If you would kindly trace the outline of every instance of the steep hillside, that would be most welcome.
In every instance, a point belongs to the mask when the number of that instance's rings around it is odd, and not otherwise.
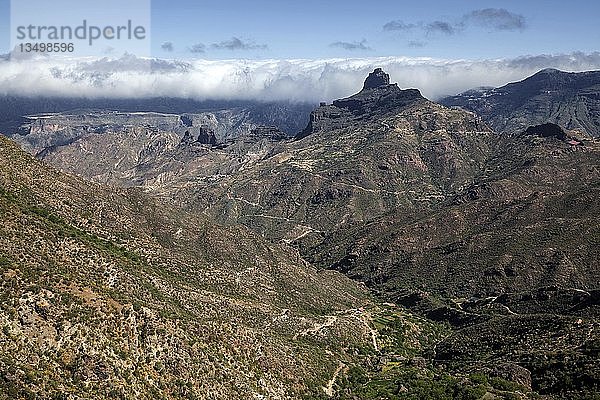
[[[442,99],[441,103],[448,106],[458,106],[477,113],[498,132],[518,132],[524,130],[529,126],[550,122],[569,130],[576,130],[583,136],[600,137],[600,71],[594,71],[578,73],[569,73],[551,69],[546,69],[520,82],[511,83],[503,87],[470,91]]]
[[[455,394],[474,400],[484,395],[508,398],[519,392],[531,395],[531,388],[499,369],[452,372],[428,360],[448,332],[448,327],[414,315],[399,306],[373,303],[363,288],[335,272],[316,270],[299,258],[293,250],[267,243],[243,227],[221,227],[153,200],[136,190],[114,191],[60,173],[32,159],[7,140],[0,138],[0,295],[0,398],[171,399],[365,399],[374,398],[420,399],[424,397],[452,398]]]
[[[498,135],[474,113],[433,103],[414,89],[402,90],[381,70],[373,71],[358,94],[319,107],[311,115],[307,128],[293,141],[274,128],[260,128],[221,144],[200,141],[193,135],[173,135],[173,141],[123,154],[93,135],[85,146],[69,146],[67,151],[44,153],[45,161],[82,176],[125,186],[138,186],[163,200],[151,200],[135,188],[118,194],[76,180],[67,204],[30,214],[28,205],[17,215],[32,216],[26,226],[57,218],[59,233],[82,230],[117,246],[120,260],[132,253],[139,267],[124,266],[122,274],[140,270],[149,275],[133,275],[123,289],[150,310],[171,310],[176,313],[192,313],[192,320],[202,321],[209,304],[195,309],[184,300],[198,289],[207,294],[201,301],[224,298],[217,307],[240,326],[259,334],[273,354],[297,354],[297,338],[319,336],[305,346],[291,376],[299,377],[291,387],[273,358],[272,385],[260,392],[235,392],[235,396],[257,393],[276,398],[276,384],[287,389],[278,396],[327,396],[343,398],[466,398],[532,396],[532,391],[554,398],[586,398],[600,390],[598,356],[600,309],[600,278],[598,267],[600,236],[599,172],[600,145],[578,130],[565,130],[556,124],[528,124],[539,119],[534,111]],[[25,192],[64,193],[62,185],[33,183],[33,178],[45,173],[36,171],[12,181],[30,180]],[[329,270],[334,270],[360,281],[390,305],[374,305],[358,287]],[[163,301],[133,284],[146,278],[167,297]],[[143,126],[125,138],[132,143],[153,137],[152,129]],[[15,204],[31,204],[11,191]],[[565,84],[561,77],[555,87],[559,94]],[[531,94],[547,86],[532,84]],[[256,367],[248,357],[241,365]],[[84,280],[80,287],[96,288]],[[519,92],[527,100],[529,91]],[[41,183],[64,179],[42,179]],[[16,248],[27,248],[23,241]]]
[[[294,253],[260,240],[244,228],[223,228],[157,203],[138,192],[114,192],[59,173],[30,158],[6,139],[0,139],[0,266],[2,277],[0,312],[0,398],[55,398],[59,394],[85,398],[294,398],[312,392],[320,394],[339,362],[353,361],[342,349],[349,346],[370,347],[371,334],[364,331],[364,321],[355,317],[352,310],[373,305],[363,290],[337,273],[319,272],[303,263]],[[315,328],[335,317],[325,332]]]
[[[600,237],[600,166],[600,147],[597,142],[589,141],[584,144],[576,144],[557,138],[522,133],[502,136],[493,147],[493,156],[489,158],[474,182],[452,193],[441,202],[411,214],[396,210],[362,226],[353,227],[330,236],[319,246],[313,261],[345,271],[354,277],[387,287],[419,288],[448,296],[461,297],[497,295],[508,291],[523,290],[545,286],[571,287],[581,289],[596,289],[600,283],[600,272],[598,268]]]

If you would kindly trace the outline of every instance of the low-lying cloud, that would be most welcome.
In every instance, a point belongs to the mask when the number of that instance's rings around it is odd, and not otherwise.
[[[511,59],[483,60],[478,61],[399,57],[301,60],[228,60],[218,61],[202,60],[184,61],[157,59],[141,59],[131,55],[115,58],[64,60],[51,58],[15,61],[0,60],[0,94],[4,95],[127,98],[157,97],[161,96],[199,99],[282,100],[320,102],[348,96],[360,90],[367,74],[377,67],[382,67],[401,88],[419,88],[425,96],[434,99],[480,86],[500,86],[512,81],[520,80],[544,68],[552,67],[570,71],[600,69],[600,52],[559,55],[545,55],[527,56]]]

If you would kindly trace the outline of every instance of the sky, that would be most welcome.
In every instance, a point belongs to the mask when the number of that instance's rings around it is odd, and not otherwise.
[[[148,4],[149,22],[149,52],[141,55],[166,60],[158,78],[154,67],[152,79],[134,81],[137,89],[129,84],[126,71],[107,71],[107,66],[132,70],[123,64],[129,61],[139,66],[132,56],[108,47],[105,56],[111,59],[103,63],[84,64],[75,61],[39,60],[33,70],[39,72],[38,81],[46,80],[43,67],[53,68],[51,79],[67,80],[66,90],[83,90],[72,81],[93,77],[84,90],[91,95],[105,95],[118,82],[129,87],[124,91],[149,93],[153,90],[193,97],[214,97],[209,87],[219,88],[223,78],[229,86],[239,84],[226,93],[234,97],[247,93],[250,79],[254,96],[273,95],[273,90],[259,90],[277,81],[277,95],[315,100],[329,99],[351,89],[349,79],[355,79],[369,69],[383,64],[393,71],[391,79],[408,86],[419,86],[426,95],[436,97],[477,86],[503,84],[512,79],[520,79],[540,68],[553,67],[571,70],[598,69],[600,34],[596,21],[600,11],[600,3],[588,0],[556,1],[421,0],[417,1],[382,0],[371,2],[351,0],[306,1],[236,0],[203,1],[185,0],[137,0]],[[32,87],[10,81],[17,75],[33,79],[30,66],[0,66],[0,92],[20,89],[33,94]],[[0,0],[0,54],[11,50],[11,23],[10,0]],[[72,0],[44,0],[58,16],[68,13],[63,3]],[[314,79],[313,86],[321,84],[329,89],[297,89],[299,79]],[[193,78],[204,82],[185,90],[177,79]],[[136,11],[114,8],[114,14],[137,18]],[[48,90],[60,90],[58,81],[41,85]],[[452,68],[454,83],[441,79]],[[103,71],[100,75],[90,73],[96,67]],[[214,86],[203,81],[220,79]],[[18,3],[42,0],[12,0]],[[322,84],[325,78],[337,80]],[[86,4],[86,0],[79,0],[76,4]],[[104,3],[93,1],[90,6]],[[232,72],[237,78],[228,77]]]
[[[563,1],[551,0],[487,1],[459,0],[422,0],[416,1],[382,0],[375,2],[348,0],[317,0],[291,1],[253,0],[186,1],[153,0],[152,8],[153,53],[158,56],[168,56],[169,52],[162,51],[160,45],[166,42],[173,43],[174,52],[183,57],[187,49],[197,44],[206,45],[205,57],[212,59],[236,57],[265,58],[296,58],[396,56],[423,56],[439,58],[473,59],[511,57],[534,54],[569,53],[575,51],[596,51],[600,38],[597,19],[600,14],[600,2],[585,0]],[[232,49],[210,49],[211,45],[229,41],[233,38],[239,38],[243,44]]]

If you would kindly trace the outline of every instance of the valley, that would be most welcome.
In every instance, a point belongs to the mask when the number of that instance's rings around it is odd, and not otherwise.
[[[76,398],[412,399],[593,398],[600,389],[600,148],[596,102],[600,80],[596,72],[574,74],[548,70],[502,88],[471,91],[433,103],[415,89],[402,89],[379,67],[368,76],[356,94],[321,105],[308,114],[303,105],[170,111],[116,111],[103,108],[29,113],[0,143],[0,264],[3,286],[0,380],[5,389],[0,398],[34,397],[53,392],[71,393]]]

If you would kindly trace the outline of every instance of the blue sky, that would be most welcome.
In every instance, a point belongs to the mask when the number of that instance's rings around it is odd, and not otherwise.
[[[352,0],[336,1],[311,0],[305,1],[237,0],[204,1],[182,0],[152,0],[152,52],[154,56],[164,58],[195,58],[216,59],[247,58],[251,59],[397,56],[466,59],[508,58],[525,55],[570,53],[574,51],[592,52],[598,50],[600,35],[596,20],[600,12],[600,3],[587,0],[563,1],[552,0],[538,1],[485,1],[451,0],[441,1],[425,0],[415,1],[381,0],[376,3]],[[0,49],[5,53],[9,48],[10,1],[0,0]],[[193,53],[189,50],[194,47],[200,52]]]
[[[160,43],[173,42],[175,52],[185,53],[187,47],[200,42],[210,48],[210,44],[229,40],[234,37],[259,45],[266,45],[268,49],[226,50],[208,50],[203,54],[208,58],[249,57],[254,58],[315,58],[336,56],[425,56],[447,58],[483,58],[512,57],[531,54],[566,53],[577,51],[596,51],[600,42],[600,31],[597,27],[597,18],[600,13],[600,3],[591,1],[519,1],[427,0],[413,1],[381,0],[375,3],[355,0],[333,1],[314,0],[304,1],[284,1],[260,0],[180,1],[154,0],[152,16],[154,49],[156,55],[161,55]],[[464,17],[475,10],[502,9],[523,18],[524,28],[498,30],[475,23],[469,23],[451,34],[419,28],[436,21],[447,22],[453,26],[464,22]],[[418,27],[406,30],[385,31],[383,26],[391,21],[400,21],[408,25],[413,24]],[[370,49],[349,49],[342,44],[361,44]]]

